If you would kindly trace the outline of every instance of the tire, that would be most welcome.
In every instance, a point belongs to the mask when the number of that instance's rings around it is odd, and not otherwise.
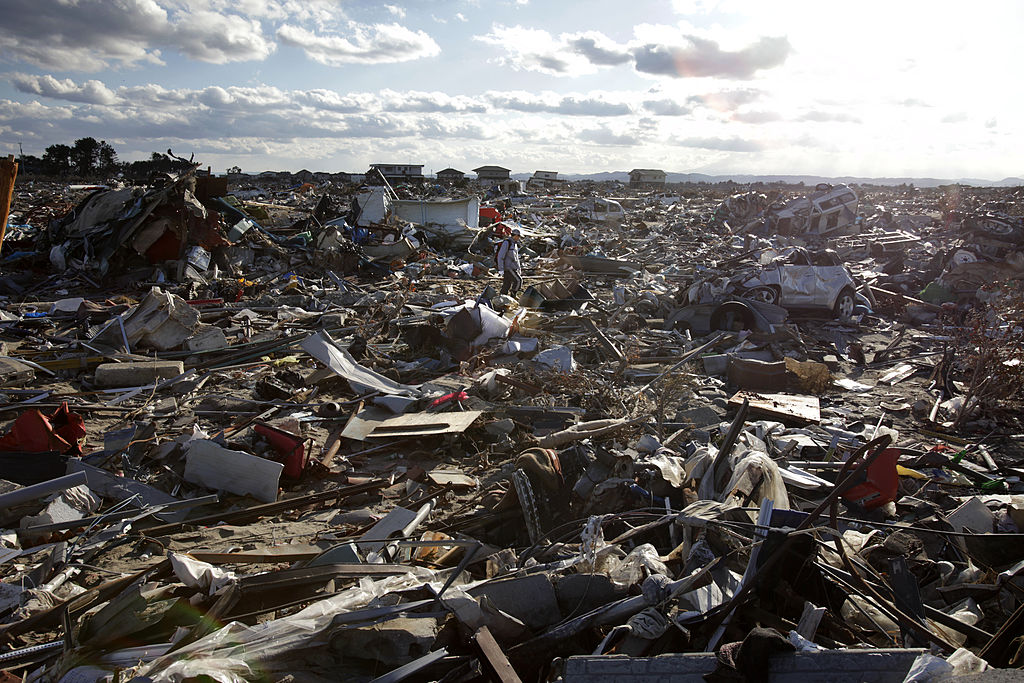
[[[773,287],[767,286],[759,286],[749,290],[743,295],[747,298],[764,303],[778,305],[779,295],[778,290]]]
[[[850,318],[856,305],[856,295],[852,288],[847,287],[841,291],[836,300],[833,311],[834,317],[840,320],[845,320]]]
[[[754,329],[755,323],[754,316],[747,306],[737,301],[725,302],[713,312],[710,318],[709,325],[712,330],[734,331]]]

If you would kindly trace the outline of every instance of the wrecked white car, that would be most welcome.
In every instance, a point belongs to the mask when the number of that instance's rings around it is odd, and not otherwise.
[[[851,317],[858,302],[855,283],[836,253],[831,250],[810,252],[802,248],[794,248],[785,255],[774,259],[757,274],[741,281],[740,296],[781,306],[787,309],[814,309],[831,311],[835,317],[842,319]]]
[[[818,185],[812,193],[785,201],[779,201],[769,204],[768,196],[754,192],[732,196],[724,201],[715,212],[716,219],[726,224],[735,233],[747,233],[752,232],[774,235],[833,235],[856,232],[859,228],[857,224],[858,196],[848,185],[832,185],[823,183]]]
[[[816,234],[821,235],[837,233],[856,225],[858,198],[854,191],[846,185],[833,186],[829,184],[823,183],[816,186],[815,192],[809,195],[791,200],[780,209],[772,212],[769,218],[769,224],[779,234]]]
[[[828,311],[837,318],[844,319],[852,316],[857,305],[866,302],[856,292],[855,282],[834,251],[808,252],[805,248],[793,247],[781,253],[771,250],[761,251],[756,265],[734,270],[727,275],[706,278],[690,286],[686,295],[690,304],[719,304],[730,299],[768,304],[790,311]]]
[[[580,215],[592,221],[613,223],[620,222],[625,218],[626,212],[622,205],[618,201],[601,198],[591,198],[577,205],[574,210]]]

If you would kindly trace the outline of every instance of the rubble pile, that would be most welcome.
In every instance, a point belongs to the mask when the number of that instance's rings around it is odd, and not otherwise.
[[[614,185],[560,185],[557,195],[498,195],[483,188],[323,184],[242,189],[194,171],[136,186],[18,185],[2,254],[0,353],[0,660],[6,679],[32,681],[576,680],[611,675],[757,681],[799,672],[813,680],[917,681],[1024,665],[1024,428],[1021,424],[1024,190],[956,187],[918,190],[841,186],[753,188],[685,186],[676,194],[631,191]],[[525,283],[518,295],[500,294],[495,247],[516,232]]]

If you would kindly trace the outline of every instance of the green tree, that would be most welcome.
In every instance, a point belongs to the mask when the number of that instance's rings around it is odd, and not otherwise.
[[[81,176],[88,176],[94,172],[98,160],[100,144],[95,138],[89,137],[77,139],[71,149],[71,158],[74,169],[77,174]]]
[[[104,141],[100,141],[97,156],[97,166],[98,170],[105,174],[113,173],[118,167],[118,161],[116,152],[113,147]]]
[[[72,147],[62,144],[56,144],[50,146],[45,149],[42,159],[44,172],[49,175],[56,175],[63,176],[69,174],[72,168]]]

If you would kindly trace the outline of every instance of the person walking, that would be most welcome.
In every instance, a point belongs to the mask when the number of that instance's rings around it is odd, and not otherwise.
[[[500,294],[504,295],[508,294],[515,297],[522,285],[521,265],[518,245],[521,238],[520,229],[513,229],[510,236],[504,240],[499,247],[497,259],[497,267],[505,273]]]

